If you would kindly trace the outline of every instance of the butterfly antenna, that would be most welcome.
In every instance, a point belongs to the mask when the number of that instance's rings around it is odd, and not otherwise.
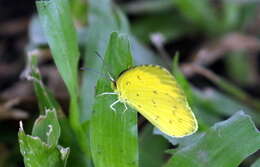
[[[106,65],[104,59],[96,50],[95,52],[96,54],[100,59],[103,63],[104,67],[106,68],[107,74],[109,78],[110,81],[115,82],[115,79],[114,79],[109,71],[110,68],[109,67],[107,64]]]
[[[102,61],[104,64],[104,59],[96,50],[95,52],[96,54]]]
[[[103,76],[105,78],[110,81],[114,81],[114,80],[108,72],[108,75],[105,74],[101,72],[99,72],[91,68],[85,67],[81,67],[80,70],[89,70],[93,72]]]
[[[109,67],[106,63],[105,65],[105,61],[103,57],[96,51],[95,52],[98,57],[103,63],[103,64],[107,69],[106,70],[110,69],[109,68]]]
[[[115,82],[114,78],[113,78],[109,72],[107,72],[108,75],[110,80],[113,82]]]

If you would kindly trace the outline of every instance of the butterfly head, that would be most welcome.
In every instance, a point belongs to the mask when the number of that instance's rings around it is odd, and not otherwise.
[[[116,91],[117,87],[116,81],[112,81],[111,83],[111,87],[114,91],[115,89]]]
[[[107,73],[108,77],[111,82],[111,86],[114,90],[117,86],[116,83],[116,81],[108,71]]]

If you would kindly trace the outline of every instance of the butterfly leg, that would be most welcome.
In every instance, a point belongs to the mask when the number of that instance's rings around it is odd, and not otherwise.
[[[127,110],[128,109],[126,103],[124,101],[123,105],[124,103],[125,108],[123,112],[125,113]]]
[[[117,93],[113,92],[104,92],[102,93],[97,95],[97,96],[110,95],[117,95]]]
[[[110,105],[110,108],[114,111],[116,111],[114,107],[113,106],[119,102],[121,101],[119,100],[118,100],[114,102]]]

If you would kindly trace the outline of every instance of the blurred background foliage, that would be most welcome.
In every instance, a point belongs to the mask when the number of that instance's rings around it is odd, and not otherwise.
[[[37,6],[33,0],[21,2],[2,0],[0,4],[0,106],[0,166],[12,167],[28,165],[38,166],[37,162],[42,162],[40,166],[100,166],[181,167],[205,167],[209,166],[218,167],[260,167],[259,149],[260,145],[260,134],[256,128],[260,128],[260,65],[260,2],[253,0],[119,0],[60,0],[38,1]],[[96,53],[103,57],[115,76],[121,71],[131,65],[148,64],[158,64],[170,69],[184,90],[190,104],[199,122],[199,132],[194,135],[179,139],[166,136],[146,121],[143,117],[132,112],[125,114],[114,114],[108,107],[111,102],[111,98],[95,99],[95,93],[109,89],[108,85],[97,72],[107,70]],[[79,71],[80,67],[87,67],[91,70]],[[19,119],[24,123],[19,128]]]

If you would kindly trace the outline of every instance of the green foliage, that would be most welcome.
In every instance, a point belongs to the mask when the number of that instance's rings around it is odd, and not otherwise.
[[[102,62],[96,54],[97,53],[103,56],[105,52],[105,49],[109,39],[111,32],[116,31],[126,33],[128,33],[128,24],[125,18],[117,8],[112,11],[112,3],[108,0],[90,0],[90,10],[89,17],[94,19],[90,19],[86,37],[87,38],[86,45],[86,51],[84,61],[85,61],[84,66],[95,70],[100,71],[102,66]],[[95,86],[97,82],[99,75],[90,71],[86,70],[83,75],[82,94],[82,107],[84,111],[81,118],[83,120],[89,120],[91,116],[92,106],[94,103]]]
[[[50,145],[54,146],[58,144],[58,140],[61,145],[70,146],[71,157],[69,155],[67,162],[68,166],[86,166],[85,158],[82,153],[78,145],[75,140],[74,133],[71,128],[67,119],[64,115],[59,104],[55,99],[50,91],[43,84],[41,75],[37,66],[37,61],[40,56],[40,51],[36,50],[29,53],[27,59],[28,57],[26,68],[24,74],[26,78],[32,81],[35,89],[35,93],[37,97],[39,103],[40,115],[35,122],[33,127],[32,136],[40,137],[42,141]],[[50,125],[53,132],[48,136],[46,135],[50,130]],[[46,109],[48,111],[45,116]],[[46,159],[47,157],[42,156]]]
[[[113,102],[117,100],[115,95],[106,95],[97,97],[93,108],[94,112],[90,124],[90,134],[91,148],[94,165],[97,167],[111,166],[116,167],[138,167],[138,156],[137,133],[137,125],[136,127],[137,119],[136,113],[129,109],[127,112],[121,112],[124,110],[124,106],[119,104],[116,107],[116,111],[114,111],[109,107]],[[110,64],[112,68],[111,74],[115,76],[119,76],[120,72],[129,67],[132,66],[132,59],[131,55],[129,42],[125,36],[112,33],[109,41],[105,56],[104,64],[102,72],[107,72],[107,64]],[[111,85],[111,81],[106,80],[106,78],[102,78],[97,82],[96,93],[97,95],[104,92],[112,92]]]
[[[18,135],[19,139],[20,149],[22,156],[23,154],[25,166],[28,167],[32,166],[35,167],[64,167],[66,166],[66,162],[69,154],[69,148],[63,148],[55,143],[59,134],[57,132],[53,131],[55,127],[51,127],[53,126],[49,125],[49,131],[45,134],[48,140],[48,143],[45,143],[42,138],[34,136],[26,135],[23,129],[21,121],[20,123],[21,123]],[[53,113],[55,113],[55,111],[48,111],[46,114],[48,115],[44,117],[45,121],[50,123],[55,124],[55,117]],[[35,127],[39,132],[43,129]]]
[[[56,65],[68,89],[71,98],[70,103],[70,123],[78,139],[78,142],[83,146],[81,147],[86,155],[86,156],[90,156],[90,152],[87,143],[88,139],[79,121],[79,96],[78,75],[78,71],[79,49],[77,43],[77,38],[70,11],[70,7],[67,0],[54,0],[52,1],[37,1],[36,3],[42,25]]]
[[[250,82],[252,79],[252,71],[250,65],[250,61],[249,56],[247,56],[245,52],[241,51],[237,51],[239,52],[232,52],[227,55],[226,62],[225,60],[227,72],[230,78],[231,78],[238,83],[243,84],[250,83]]]
[[[37,136],[39,137],[50,146],[54,146],[58,144],[58,140],[60,136],[60,126],[57,118],[56,111],[46,109],[46,115],[44,116],[39,116],[39,117],[35,122],[32,132],[32,136]]]
[[[178,150],[165,166],[166,167],[185,167],[189,166],[198,167],[209,167],[207,166],[216,167],[224,167],[226,166],[231,167],[235,167],[239,165],[242,161],[245,158],[259,149],[260,149],[260,133],[255,127],[252,121],[249,116],[241,112],[239,112],[226,121],[220,122],[216,124],[205,132],[188,146]]]
[[[164,155],[169,145],[169,144],[163,137],[159,135],[155,135],[151,132],[153,132],[153,127],[151,124],[147,124],[142,131],[142,133],[139,138],[140,156],[139,160],[140,164],[139,166],[142,167],[157,167],[162,166],[165,162]]]
[[[39,101],[40,115],[35,122],[33,126],[32,135],[26,135],[23,129],[22,122],[20,122],[20,129],[18,134],[20,147],[20,150],[24,158],[25,166],[51,166],[65,166],[68,158],[69,152],[69,148],[65,148],[61,147],[58,143],[60,136],[61,131],[59,122],[57,116],[57,109],[61,111],[59,106],[52,96],[45,88],[41,80],[41,76],[37,67],[37,57],[39,53],[35,51],[28,54],[27,66],[23,76],[28,79],[34,81],[33,82],[37,97]]]
[[[78,82],[77,84],[78,78],[77,71],[79,56],[79,50],[78,50],[76,34],[72,21],[69,4],[67,0],[63,1],[64,0],[55,0],[53,1],[37,1],[36,3],[40,18],[41,23],[43,27],[44,32],[47,38],[49,46],[50,46],[55,63],[67,87],[69,92],[72,97],[77,96],[78,92]]]
[[[176,15],[175,17],[171,11],[164,10],[159,13],[152,14],[143,16],[139,19],[133,22],[131,26],[132,26],[133,33],[138,36],[141,40],[148,43],[150,39],[151,34],[158,32],[160,32],[165,38],[165,40],[174,39],[175,39],[189,32],[189,33],[194,31],[192,27],[184,25],[183,20],[180,20]],[[169,17],[170,14],[173,17]]]
[[[251,116],[254,121],[259,124],[260,114],[253,109],[243,104],[238,101],[227,96],[220,92],[214,90],[214,89],[203,92],[196,89],[191,86],[185,77],[180,70],[178,66],[178,55],[176,55],[174,59],[173,66],[173,72],[178,82],[182,87],[184,91],[193,110],[202,118],[200,122],[203,124],[201,128],[205,128],[220,120],[220,116],[229,116],[233,115],[236,111],[242,110]],[[242,90],[238,88],[234,85],[222,79],[220,79],[214,83],[224,90],[237,97],[241,99],[245,99],[246,94]],[[256,106],[258,103],[256,100]]]
[[[58,113],[58,114],[63,115],[62,111],[60,106],[54,98],[52,94],[43,84],[41,75],[37,66],[38,64],[38,58],[40,55],[40,53],[36,50],[33,51],[28,53],[27,59],[27,63],[25,73],[25,77],[33,81],[35,93],[39,102],[38,105],[39,103],[40,114],[44,114],[46,109],[50,109],[55,108]]]
[[[244,24],[248,16],[249,12],[242,12],[247,9],[252,9],[253,5],[243,5],[237,2],[227,1],[221,1],[220,5],[220,9],[219,11],[215,9],[210,1],[206,0],[193,1],[191,0],[172,0],[173,3],[177,8],[181,14],[185,18],[189,21],[201,31],[205,31],[207,35],[213,36],[220,35],[227,32],[231,31],[236,28]]]
[[[248,3],[242,3],[235,1],[218,1],[217,3],[207,0],[200,0],[196,1],[190,0],[152,0],[148,1],[142,0],[144,1],[135,1],[123,6],[125,11],[133,15],[137,15],[138,17],[134,19],[131,26],[134,33],[142,40],[146,42],[149,42],[151,34],[159,32],[167,39],[165,40],[174,39],[175,40],[181,37],[194,36],[196,37],[217,38],[229,32],[238,31],[242,30],[248,22],[254,15],[256,6],[254,2]]]
[[[235,167],[260,148],[260,135],[253,124],[252,119],[259,125],[260,115],[253,109],[259,109],[259,100],[252,99],[238,87],[221,78],[214,83],[223,90],[238,99],[238,101],[216,90],[202,91],[193,87],[181,72],[178,66],[178,56],[175,56],[173,64],[173,72],[178,82],[184,90],[188,100],[199,122],[199,131],[193,135],[178,139],[167,136],[157,130],[153,130],[151,125],[147,125],[140,130],[138,139],[137,122],[137,112],[130,108],[125,113],[123,104],[118,103],[115,107],[116,111],[111,110],[110,105],[118,99],[115,95],[97,96],[105,92],[112,92],[111,82],[101,75],[109,73],[116,79],[121,72],[136,64],[143,62],[161,64],[154,55],[136,40],[130,32],[128,22],[123,12],[109,0],[89,0],[87,4],[79,1],[70,1],[72,7],[71,9],[67,0],[36,1],[42,27],[52,53],[53,58],[60,74],[64,81],[70,95],[69,122],[58,103],[50,91],[44,85],[37,67],[37,61],[38,51],[30,54],[26,70],[26,77],[33,81],[35,92],[39,103],[40,115],[33,125],[32,135],[26,135],[21,124],[18,134],[20,149],[24,159],[25,166],[64,166],[109,167],[157,167],[161,166],[168,167],[197,167],[227,167]],[[159,31],[163,33],[167,40],[200,31],[204,32],[211,37],[230,31],[242,25],[246,18],[252,12],[240,13],[244,7],[224,1],[218,13],[209,1],[176,0],[162,1],[152,2],[150,7],[148,2],[136,2],[138,8],[131,8],[131,5],[125,6],[125,10],[132,13],[146,13],[147,15],[133,24],[134,32],[138,33],[142,40],[148,42],[150,33]],[[83,59],[85,67],[93,69],[84,71],[82,78],[82,88],[79,87],[78,73],[79,51],[76,31],[73,25],[73,17],[85,25],[86,35],[86,44],[84,48],[85,53]],[[230,74],[235,74],[241,66],[236,66],[245,59],[237,59]],[[167,150],[173,154],[165,165],[168,157],[164,155],[170,144],[175,145],[175,149]],[[246,99],[252,101],[255,106],[247,106],[240,102]],[[179,15],[172,15],[172,7],[178,10]],[[104,61],[99,59],[96,53],[104,57]],[[223,117],[232,117],[223,122]],[[251,166],[257,167],[259,160]],[[236,112],[242,109],[246,114]]]
[[[40,115],[34,124],[31,137],[30,135],[26,135],[23,129],[22,122],[20,122],[20,129],[18,134],[20,147],[20,150],[24,158],[25,166],[48,166],[52,167],[61,166],[65,167],[68,157],[70,149],[61,147],[58,143],[60,136],[61,131],[59,122],[57,116],[57,109],[61,110],[58,104],[48,92],[45,88],[41,80],[41,76],[38,70],[37,65],[37,56],[39,56],[37,52],[31,52],[28,56],[27,66],[24,74],[26,78],[33,81],[37,97],[39,100],[39,107],[42,115]]]
[[[74,17],[78,24],[81,24],[78,26],[82,26],[87,24],[87,13],[86,15],[88,9],[88,5],[86,1],[76,0],[70,0],[70,3],[73,17]]]
[[[216,28],[211,28],[215,26],[216,17],[210,5],[210,2],[206,0],[200,0],[196,2],[195,2],[191,0],[173,0],[173,2],[178,8],[183,15],[188,19],[199,26],[205,27],[210,30],[214,30]],[[209,26],[213,26],[211,27]]]

